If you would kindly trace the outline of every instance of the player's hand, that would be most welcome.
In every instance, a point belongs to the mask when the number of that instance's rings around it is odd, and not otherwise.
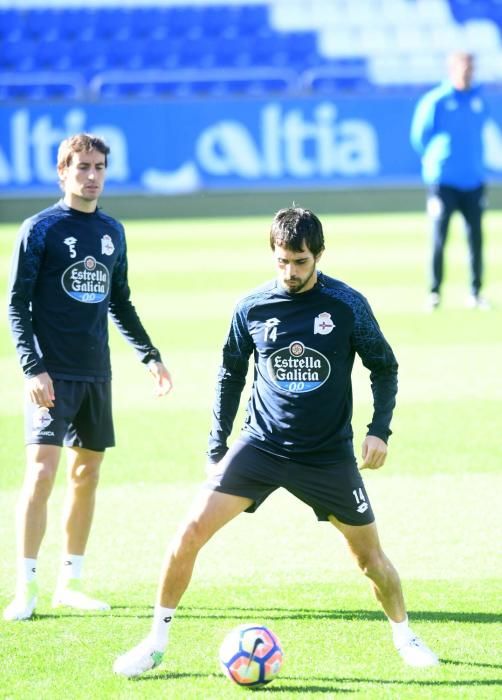
[[[170,373],[162,362],[152,361],[148,363],[149,372],[153,375],[155,383],[155,394],[158,396],[163,396],[167,394],[171,391],[173,385]]]
[[[372,469],[377,469],[383,466],[387,455],[387,445],[383,440],[375,436],[368,435],[363,442],[362,447],[362,454],[363,462],[360,467],[361,470],[367,468]]]
[[[31,402],[38,406],[49,408],[54,407],[55,394],[52,380],[48,373],[44,372],[26,380],[27,389]]]

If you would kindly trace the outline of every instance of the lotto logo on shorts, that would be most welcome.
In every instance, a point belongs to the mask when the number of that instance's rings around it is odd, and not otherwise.
[[[92,256],[88,256],[84,259],[74,263],[65,270],[62,276],[62,285],[65,292],[75,300],[85,303],[98,303],[104,300],[108,295],[110,284],[110,275],[107,267],[98,261]]]
[[[295,341],[287,347],[277,350],[268,358],[267,367],[270,379],[282,390],[297,393],[306,393],[320,388],[327,380],[331,371],[331,367],[327,358],[315,349],[307,347],[299,341]]]

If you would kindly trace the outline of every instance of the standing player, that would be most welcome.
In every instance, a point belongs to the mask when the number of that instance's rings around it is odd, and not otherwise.
[[[253,512],[277,487],[284,487],[312,508],[320,521],[329,521],[343,534],[362,571],[371,581],[376,595],[391,623],[395,645],[405,662],[412,666],[437,665],[437,658],[409,628],[399,576],[380,546],[372,509],[354,457],[351,422],[352,412],[351,372],[356,352],[370,370],[375,409],[362,447],[363,468],[378,469],[384,464],[397,386],[397,362],[364,297],[345,284],[320,273],[315,269],[325,247],[321,222],[312,212],[295,207],[277,212],[271,228],[270,240],[278,276],[238,302],[223,350],[223,361],[218,375],[208,453],[212,472],[205,489],[196,499],[167,552],[150,634],[138,645],[115,661],[115,672],[132,678],[160,664],[167,645],[169,626],[190,580],[199,549],[223,526],[243,511]],[[227,444],[246,379],[250,355],[255,359],[254,378],[245,423],[239,440],[227,452]]]
[[[427,209],[432,225],[432,246],[430,290],[427,306],[432,310],[439,306],[443,272],[444,251],[451,215],[458,210],[465,220],[470,264],[470,294],[467,300],[467,306],[485,310],[489,308],[488,302],[481,294],[483,268],[482,251],[482,218],[484,206],[485,173],[482,134],[487,118],[487,109],[479,88],[472,85],[473,69],[473,58],[469,54],[457,52],[449,56],[448,63],[449,80],[425,94],[416,106],[411,127],[411,141],[414,148],[421,157],[423,178],[429,189],[427,200]]]
[[[144,328],[131,301],[127,275],[127,253],[123,226],[98,208],[97,202],[104,185],[109,147],[100,139],[90,134],[78,134],[63,141],[59,147],[57,169],[64,196],[58,203],[25,221],[20,229],[13,260],[9,307],[9,319],[26,384],[25,427],[27,450],[27,469],[17,511],[18,568],[16,596],[4,612],[5,620],[23,620],[32,617],[37,601],[36,567],[39,549],[46,529],[47,503],[53,487],[62,445],[68,448],[68,486],[64,510],[64,547],[61,571],[52,604],[87,610],[108,610],[110,605],[87,596],[80,588],[83,560],[93,516],[99,472],[105,449],[114,445],[111,399],[111,370],[108,337],[108,312],[153,376],[159,396],[171,390],[170,375]]]

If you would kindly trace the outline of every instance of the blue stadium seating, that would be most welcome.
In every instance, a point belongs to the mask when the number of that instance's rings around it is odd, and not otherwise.
[[[0,41],[16,41],[21,39],[23,35],[23,18],[21,13],[18,10],[10,9],[0,11]]]
[[[450,0],[452,13],[457,22],[462,23],[472,20],[487,19],[491,20],[496,23],[502,30],[502,0]]]
[[[0,9],[0,73],[21,77],[23,85],[16,80],[10,93],[3,78],[1,95],[18,99],[63,98],[69,94],[69,86],[57,88],[52,80],[46,88],[38,85],[33,72],[45,75],[71,72],[79,77],[74,92],[81,95],[82,85],[87,86],[88,97],[105,99],[117,95],[144,98],[155,96],[172,97],[199,94],[262,94],[284,90],[328,94],[339,90],[352,91],[423,85],[438,80],[445,51],[462,35],[469,44],[485,43],[488,78],[499,75],[495,66],[502,61],[502,0],[385,0],[367,0],[362,4],[346,0],[325,0],[324,11],[314,17],[306,4],[292,0],[290,4],[274,5],[274,0],[263,0],[263,4],[213,4],[141,5],[74,7],[63,9]],[[156,71],[157,80],[142,82],[136,74],[140,71]],[[268,81],[249,72],[256,68],[274,71]],[[172,71],[188,71],[186,80],[169,78]],[[409,14],[413,9],[416,26],[410,26]],[[135,80],[129,80],[130,71],[135,72]],[[373,25],[367,27],[370,12]],[[423,55],[416,57],[423,44]]]

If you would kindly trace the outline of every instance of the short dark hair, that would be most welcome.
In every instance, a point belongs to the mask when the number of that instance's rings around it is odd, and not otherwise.
[[[88,152],[95,150],[101,153],[105,156],[105,167],[108,165],[107,157],[110,152],[110,149],[101,138],[92,134],[84,133],[79,133],[63,140],[59,146],[57,160],[57,167],[59,171],[71,164],[75,152]]]
[[[298,207],[293,207],[282,209],[277,212],[272,223],[270,233],[270,243],[272,250],[275,250],[275,246],[279,245],[294,251],[301,251],[304,245],[309,249],[312,254],[316,257],[324,250],[324,237],[322,225],[319,219],[312,211]]]

